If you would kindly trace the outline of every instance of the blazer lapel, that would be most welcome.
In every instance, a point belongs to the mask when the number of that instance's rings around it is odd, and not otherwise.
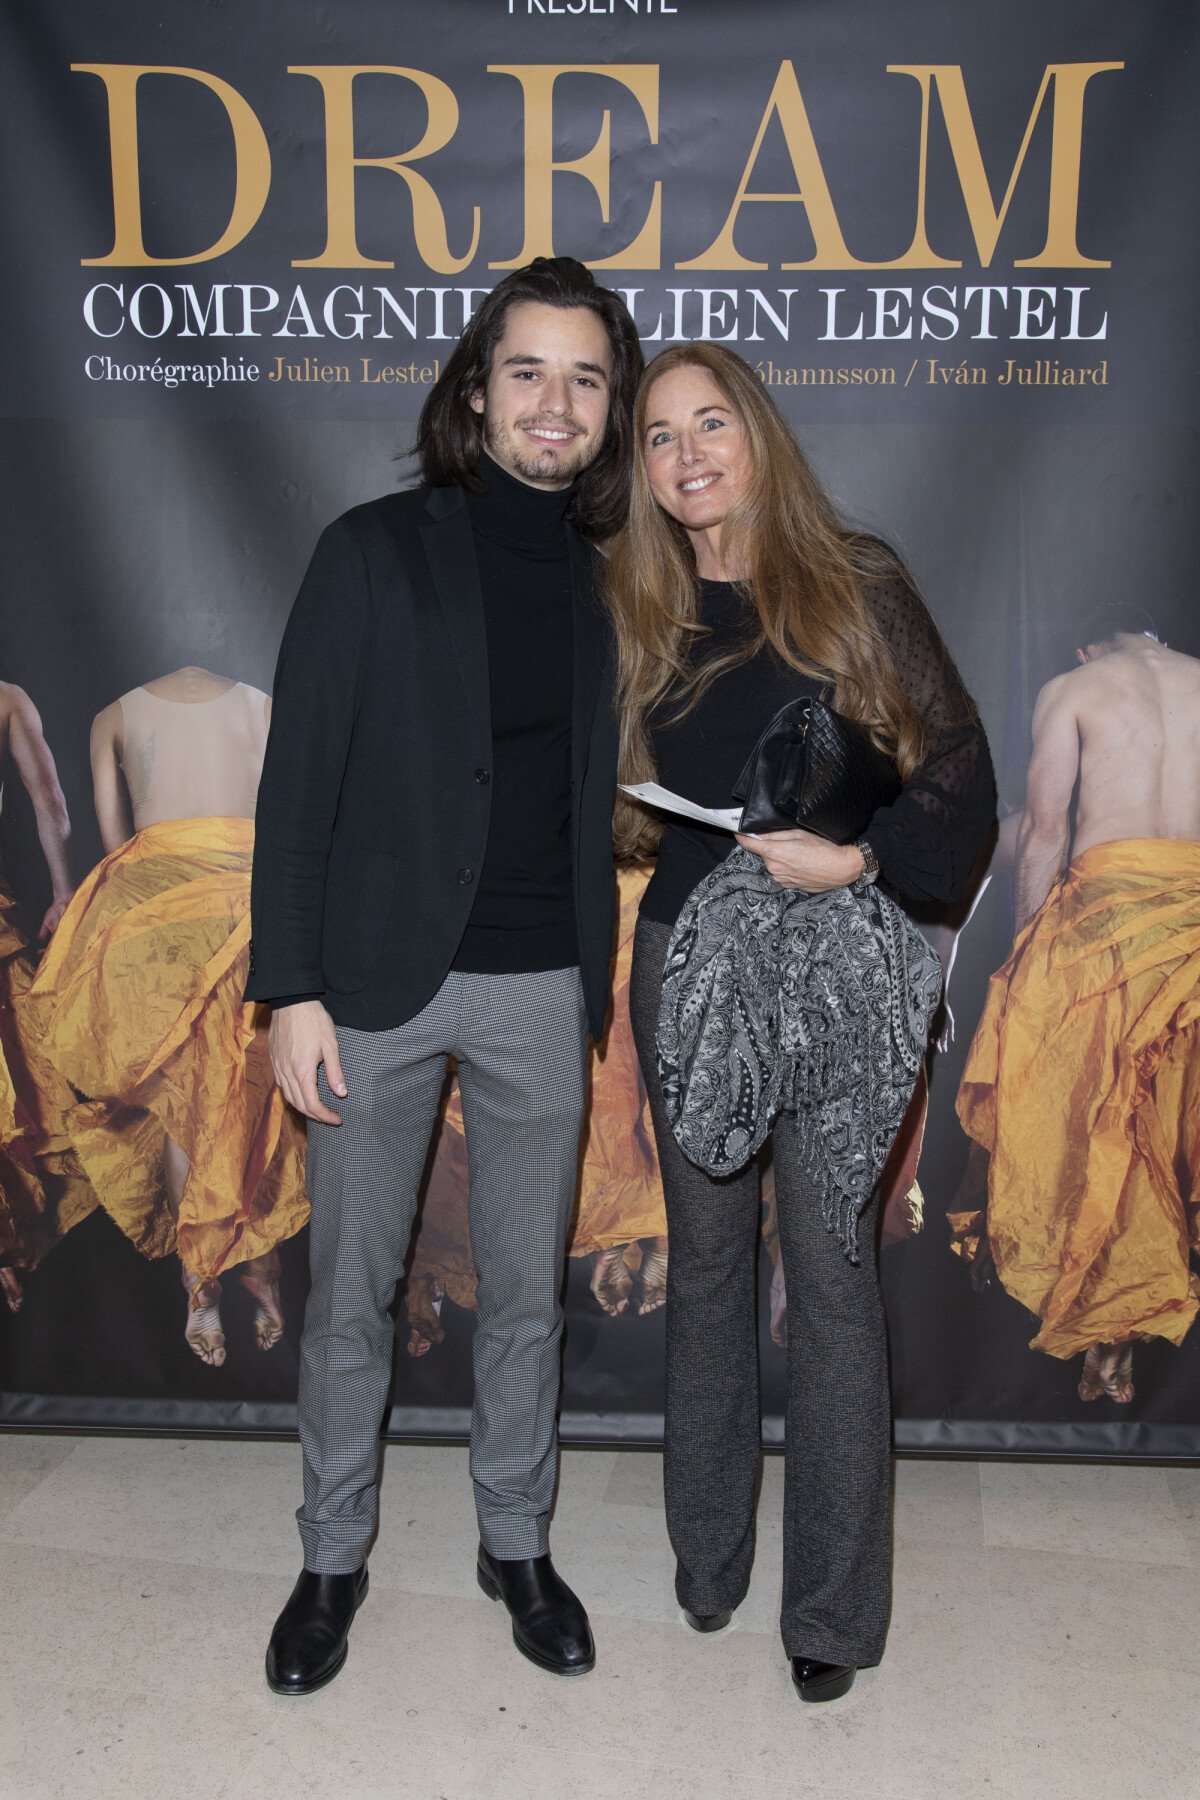
[[[574,632],[572,730],[572,793],[576,818],[578,814],[578,801],[586,771],[594,716],[609,648],[607,620],[596,586],[593,552],[577,532],[568,527]]]
[[[456,655],[468,703],[489,762],[491,755],[490,689],[487,641],[478,569],[465,499],[459,487],[431,488],[426,504],[427,522],[421,526],[421,534],[437,594]]]

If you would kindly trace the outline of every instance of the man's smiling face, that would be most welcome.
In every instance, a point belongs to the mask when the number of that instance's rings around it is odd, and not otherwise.
[[[607,422],[612,358],[606,329],[599,315],[587,307],[558,308],[537,302],[517,302],[508,309],[486,387],[471,395],[470,406],[483,417],[485,448],[496,463],[525,484],[550,490],[565,488],[596,458],[603,444]]]

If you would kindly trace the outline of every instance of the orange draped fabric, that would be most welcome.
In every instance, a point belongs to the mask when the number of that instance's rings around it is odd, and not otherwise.
[[[569,1255],[580,1256],[667,1234],[666,1218],[646,1094],[633,1040],[629,1001],[633,940],[639,905],[650,875],[645,869],[623,869],[619,872],[617,944],[613,981],[613,1012],[602,1055],[592,1051],[592,1084],[581,1173],[580,1195],[569,1238]]]
[[[982,1019],[968,1056],[958,1099],[958,1113],[968,1134],[990,1153],[986,1222],[962,1216],[952,1221],[965,1248],[985,1230],[1004,1287],[1043,1322],[1032,1346],[1063,1358],[1098,1344],[1156,1336],[1180,1343],[1200,1308],[1200,1284],[1188,1267],[1200,1198],[1200,843],[1176,840],[1129,840],[1092,847],[1074,860],[992,979]]]
[[[70,1127],[79,1156],[105,1209],[145,1256],[177,1252],[186,1270],[207,1280],[226,1267],[264,1253],[299,1230],[308,1217],[301,1128],[274,1083],[266,1048],[266,1010],[241,1001],[248,963],[252,821],[236,817],[168,821],[146,827],[102,862],[81,884],[51,941],[32,991],[42,1027],[42,1051],[83,1098],[72,1108]],[[168,1136],[185,1152],[190,1165],[176,1220],[167,1201],[163,1158]]]
[[[67,1116],[73,1097],[68,1086],[41,1053],[28,999],[36,968],[18,924],[14,899],[0,882],[0,1266],[31,1269],[63,1234],[93,1210],[97,1202],[70,1143]]]

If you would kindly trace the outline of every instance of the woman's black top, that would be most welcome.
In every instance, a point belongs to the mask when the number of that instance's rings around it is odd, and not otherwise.
[[[879,861],[882,882],[901,899],[921,903],[950,901],[962,889],[987,839],[995,817],[995,785],[987,741],[961,679],[924,604],[899,571],[895,577],[864,583],[864,598],[892,656],[898,679],[930,732],[930,751],[894,803],[877,811],[864,835]],[[786,666],[768,646],[716,678],[681,720],[671,722],[679,704],[666,697],[649,722],[659,784],[701,805],[725,808],[737,804],[731,789],[767,723],[787,702],[820,692],[822,684]],[[671,818],[663,831],[656,868],[640,907],[648,918],[673,926],[691,890],[732,850],[733,838],[716,828]],[[701,581],[699,619],[708,630],[694,652],[699,659],[715,660],[745,641],[750,626],[744,601],[730,582]]]

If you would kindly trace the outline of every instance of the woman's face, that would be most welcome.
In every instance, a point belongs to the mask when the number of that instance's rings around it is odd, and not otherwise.
[[[704,367],[686,363],[655,379],[648,390],[642,448],[650,487],[659,506],[692,533],[719,527],[735,504],[748,492],[753,478],[752,450],[742,417]]]

